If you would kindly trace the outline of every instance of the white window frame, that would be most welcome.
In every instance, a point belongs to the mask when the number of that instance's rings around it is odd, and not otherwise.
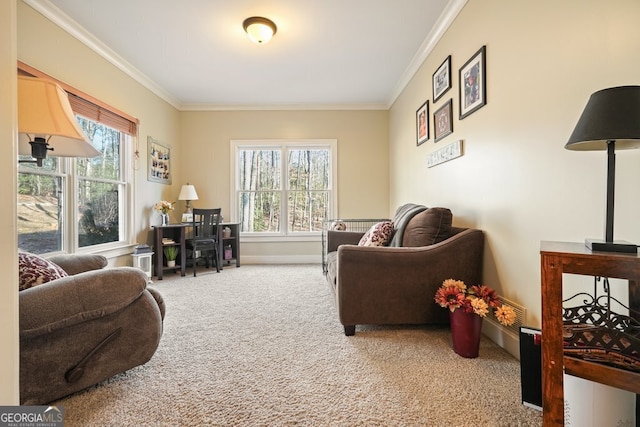
[[[236,221],[240,218],[239,211],[239,150],[263,150],[270,149],[283,151],[281,178],[282,205],[281,232],[241,232],[242,242],[289,241],[321,241],[321,231],[313,232],[297,232],[293,234],[288,234],[288,196],[289,190],[287,185],[288,179],[288,171],[286,167],[286,152],[290,149],[324,148],[330,150],[330,169],[328,189],[329,193],[329,218],[335,218],[337,214],[338,193],[337,188],[337,139],[293,139],[289,140],[279,139],[260,139],[256,140],[230,140],[230,162],[231,176],[230,180],[231,188],[230,210],[232,220]]]
[[[120,180],[86,177],[77,175],[74,159],[70,174],[73,182],[73,224],[72,245],[74,253],[94,253],[130,245],[132,243],[133,229],[133,183],[134,176],[132,173],[132,166],[131,159],[125,154],[132,152],[133,141],[133,137],[125,132],[119,131],[121,136],[120,157],[120,161],[121,175]],[[79,213],[77,209],[78,203],[78,192],[80,180],[105,183],[117,185],[122,187],[119,199],[119,209],[122,213],[123,226],[119,228],[119,239],[115,242],[111,242],[83,247],[79,246],[78,224],[79,218]],[[108,125],[101,124],[101,125],[109,127]]]
[[[63,208],[61,213],[62,219],[62,228],[61,232],[62,246],[60,251],[50,252],[43,254],[47,256],[62,253],[101,253],[108,257],[123,255],[130,252],[128,248],[132,245],[134,233],[133,226],[134,202],[133,191],[135,184],[135,176],[133,172],[132,159],[125,153],[130,153],[134,144],[134,137],[121,131],[120,165],[122,173],[121,181],[98,179],[77,176],[76,171],[75,159],[58,157],[58,170],[44,170],[19,167],[19,172],[40,174],[61,177],[65,191],[61,201]],[[124,223],[120,227],[119,241],[81,247],[78,242],[78,183],[80,179],[111,183],[123,186],[120,200],[121,218]]]

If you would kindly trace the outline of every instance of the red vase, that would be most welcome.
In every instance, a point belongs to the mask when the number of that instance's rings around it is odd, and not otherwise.
[[[452,335],[453,349],[459,355],[466,358],[474,358],[478,357],[481,334],[482,322],[483,318],[473,313],[467,313],[459,309],[450,313],[450,323]]]

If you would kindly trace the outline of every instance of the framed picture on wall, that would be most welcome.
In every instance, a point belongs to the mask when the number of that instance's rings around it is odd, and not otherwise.
[[[416,112],[416,125],[417,147],[429,139],[429,127],[428,123],[429,111],[429,101],[425,101],[418,109]]]
[[[171,161],[171,149],[150,136],[147,137],[148,153],[148,181],[157,182],[165,184],[171,184],[172,180]]]
[[[453,116],[452,99],[450,98],[444,105],[434,112],[433,118],[434,120],[434,135],[435,143],[453,132],[453,127],[452,120]]]
[[[433,101],[436,102],[440,98],[452,87],[451,80],[451,56],[449,55],[442,64],[441,64],[433,75],[432,79],[433,91]]]
[[[459,106],[460,104],[459,118],[462,119],[476,111],[486,104],[486,46],[482,46],[459,70]]]

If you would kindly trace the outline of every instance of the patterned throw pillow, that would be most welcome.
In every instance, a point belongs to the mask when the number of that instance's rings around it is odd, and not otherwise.
[[[21,291],[50,281],[67,276],[69,275],[59,266],[39,256],[25,252],[19,252],[19,290]]]
[[[389,221],[384,221],[375,224],[364,234],[358,244],[360,246],[384,246],[390,239],[392,235],[394,230],[393,226],[393,222]]]

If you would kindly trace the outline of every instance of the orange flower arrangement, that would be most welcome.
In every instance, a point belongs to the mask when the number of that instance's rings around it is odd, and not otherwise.
[[[474,313],[481,317],[485,317],[491,308],[496,318],[502,325],[508,326],[515,322],[516,318],[515,312],[512,307],[502,304],[498,297],[496,291],[489,287],[484,285],[475,285],[468,288],[463,281],[451,279],[447,279],[437,291],[435,297],[435,302],[444,308],[448,308],[452,312],[457,309],[461,309],[468,313]]]

